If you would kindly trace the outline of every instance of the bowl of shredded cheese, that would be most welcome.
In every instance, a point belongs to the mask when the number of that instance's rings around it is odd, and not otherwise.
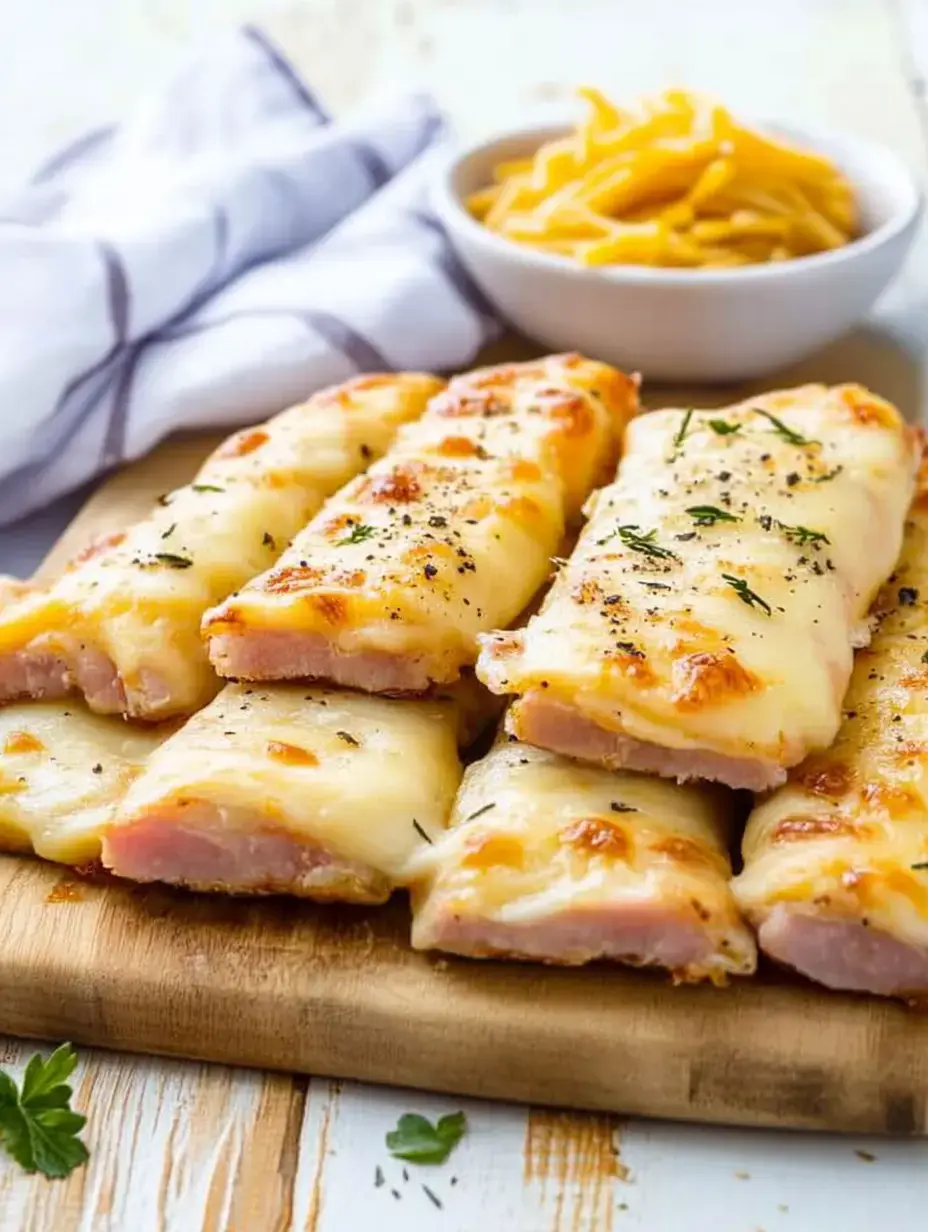
[[[452,156],[434,186],[435,206],[472,277],[515,327],[549,347],[575,349],[668,380],[729,380],[768,374],[807,355],[847,330],[864,316],[903,262],[920,214],[920,194],[905,164],[890,150],[846,134],[800,132],[775,124],[747,125],[713,100],[675,89],[624,110],[595,90],[583,89],[584,117],[574,126],[539,127],[506,133]]]

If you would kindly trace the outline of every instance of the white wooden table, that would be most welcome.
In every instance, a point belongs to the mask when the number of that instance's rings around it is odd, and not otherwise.
[[[868,1141],[663,1124],[500,1106],[334,1082],[87,1051],[79,1068],[75,1105],[89,1113],[90,1164],[59,1185],[28,1177],[0,1159],[0,1227],[6,1232],[195,1232],[199,1230],[347,1232],[374,1225],[382,1232],[445,1228],[452,1232],[619,1232],[623,1228],[660,1232],[803,1232],[923,1229],[928,1217],[928,1143]],[[533,107],[558,105],[576,81],[596,81],[620,98],[675,81],[710,90],[749,113],[853,129],[896,147],[925,178],[928,123],[923,81],[928,72],[928,0],[533,0],[196,0],[34,0],[4,9],[0,31],[0,192],[14,185],[42,156],[86,126],[115,118],[140,90],[159,81],[180,49],[232,20],[258,20],[280,42],[321,95],[337,108],[389,83],[431,87],[466,132],[491,127]],[[383,1137],[404,1110],[434,1115],[460,1107],[467,1112],[470,1132],[447,1166],[408,1170],[388,1157]],[[928,244],[923,240],[907,271],[881,306],[877,323],[922,359],[928,354]],[[15,535],[0,530],[0,565],[28,567],[67,516],[59,510]],[[0,1065],[16,1070],[34,1046],[0,1038]]]

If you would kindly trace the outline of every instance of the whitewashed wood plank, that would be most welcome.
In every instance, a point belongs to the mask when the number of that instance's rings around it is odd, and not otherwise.
[[[290,1227],[291,1203],[305,1088],[304,1080],[229,1068],[85,1051],[76,1072],[73,1106],[89,1117],[84,1136],[92,1157],[65,1182],[51,1182],[22,1173],[12,1161],[0,1160],[0,1227],[14,1232],[181,1232],[284,1231]],[[0,1063],[18,1076],[35,1045],[4,1040]]]

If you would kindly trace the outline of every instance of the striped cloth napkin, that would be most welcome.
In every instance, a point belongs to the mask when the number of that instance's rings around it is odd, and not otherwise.
[[[446,369],[464,366],[498,329],[498,321],[457,260],[425,202],[427,177],[446,135],[433,100],[415,94],[334,122],[288,63],[258,30],[247,28],[224,37],[183,66],[165,90],[144,101],[125,123],[83,136],[44,166],[20,195],[0,208],[0,525],[12,521],[124,460],[140,456],[175,428],[231,426],[269,415],[323,386],[364,370],[407,368]]]

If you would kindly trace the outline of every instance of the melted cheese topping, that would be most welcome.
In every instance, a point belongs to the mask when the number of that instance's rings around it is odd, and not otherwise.
[[[185,808],[206,803],[222,811],[225,825],[271,826],[342,859],[371,867],[396,883],[412,853],[445,828],[462,772],[457,747],[461,711],[455,700],[401,701],[302,686],[275,685],[268,688],[229,685],[155,754],[121,805],[114,826],[131,826],[146,818],[161,815],[184,817]]]
[[[744,837],[744,871],[735,882],[735,891],[746,912],[758,923],[779,903],[806,913],[866,919],[871,926],[919,946],[928,946],[928,473],[908,517],[903,554],[874,607],[877,627],[870,647],[858,652],[850,688],[844,701],[844,718],[835,743],[791,772],[788,783],[758,805],[750,817]]]
[[[426,657],[433,680],[450,681],[476,657],[476,634],[516,618],[548,575],[568,519],[614,462],[618,436],[637,406],[636,383],[605,365],[574,356],[557,356],[533,363],[481,370],[456,379],[419,422],[404,429],[388,456],[330,501],[273,568],[204,618],[206,636],[241,636],[255,631],[280,630],[321,635],[346,653],[377,651]]]
[[[15,851],[33,851],[46,859],[78,865],[100,858],[101,834],[113,815],[116,806],[148,757],[169,733],[162,728],[134,728],[120,720],[93,715],[79,703],[37,703],[0,708],[0,849]]]
[[[208,459],[193,482],[164,497],[151,515],[126,531],[97,540],[48,590],[35,592],[4,608],[0,617],[0,655],[25,648],[61,654],[71,664],[89,651],[103,655],[115,668],[126,695],[126,711],[147,718],[191,712],[214,696],[218,686],[201,642],[199,627],[203,611],[275,561],[294,535],[332,493],[388,448],[401,424],[418,416],[444,383],[426,374],[370,375],[324,391],[258,427],[235,433]]]
[[[413,945],[426,946],[435,916],[443,912],[462,922],[472,918],[540,928],[568,911],[588,920],[590,954],[597,956],[597,928],[605,929],[607,914],[659,903],[669,930],[682,924],[703,930],[712,943],[711,956],[680,974],[693,978],[754,970],[754,946],[736,910],[728,883],[731,872],[727,849],[731,820],[730,796],[718,789],[677,785],[647,776],[599,770],[524,744],[505,742],[467,770],[453,813],[449,833],[421,856],[414,872],[425,884],[416,893]]]
[[[633,422],[616,482],[590,501],[590,522],[546,602],[524,632],[486,638],[477,673],[495,692],[523,694],[545,688],[544,698],[571,706],[603,728],[672,749],[697,749],[786,767],[835,738],[855,645],[866,641],[866,609],[897,558],[915,467],[912,435],[894,408],[861,388],[811,386],[760,397],[722,411],[656,411]],[[519,703],[512,711],[512,731],[519,734]]]

